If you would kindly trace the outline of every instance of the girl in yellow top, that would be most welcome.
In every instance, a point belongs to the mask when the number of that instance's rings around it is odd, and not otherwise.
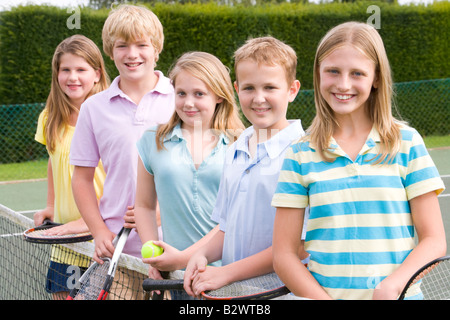
[[[63,225],[51,229],[51,233],[60,234],[75,233],[88,231],[88,228],[82,219],[73,197],[71,183],[73,168],[69,163],[70,147],[81,104],[90,96],[107,88],[109,84],[109,78],[105,70],[103,58],[100,51],[93,41],[81,35],[74,35],[62,41],[56,48],[52,62],[52,77],[51,88],[45,108],[39,117],[35,139],[46,146],[49,154],[48,171],[47,207],[34,215],[34,221],[37,226],[47,218]],[[63,298],[68,291],[67,284],[67,279],[73,272],[67,273],[69,265],[80,265],[80,261],[68,260],[62,256],[61,250],[53,247],[52,254],[52,259],[47,279],[47,290],[53,293],[55,298]],[[99,199],[102,194],[105,175],[101,162],[100,162],[95,175],[95,185],[97,196]]]

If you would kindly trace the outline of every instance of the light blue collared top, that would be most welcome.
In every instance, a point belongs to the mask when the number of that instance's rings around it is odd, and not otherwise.
[[[276,209],[271,206],[271,201],[277,185],[280,170],[283,163],[285,152],[290,145],[304,134],[300,120],[290,121],[290,125],[277,133],[270,139],[263,143],[258,144],[255,158],[251,157],[248,146],[249,139],[254,133],[253,127],[249,127],[241,134],[239,138],[228,150],[216,204],[212,218],[220,224],[220,229],[225,232],[224,244],[221,264],[225,265],[242,259],[257,253],[271,246],[272,242],[273,226]]]
[[[181,128],[178,124],[164,139],[164,149],[158,152],[155,141],[156,127],[151,128],[145,132],[137,144],[139,155],[147,171],[154,176],[156,191],[160,208],[162,232],[164,241],[179,250],[183,250],[199,240],[217,225],[211,218],[211,214],[215,204],[227,148],[229,141],[223,133],[218,139],[216,146],[208,157],[196,169],[185,139]]]

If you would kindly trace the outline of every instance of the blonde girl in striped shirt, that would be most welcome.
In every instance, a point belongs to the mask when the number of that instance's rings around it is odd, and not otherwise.
[[[445,234],[437,196],[445,188],[418,132],[392,116],[392,79],[388,60],[382,40],[376,29],[364,23],[348,22],[331,29],[320,42],[315,56],[314,77],[316,116],[304,137],[292,146],[287,152],[272,205],[277,208],[274,229],[273,249],[275,270],[295,295],[317,299],[396,299],[410,276],[421,266],[446,252]],[[305,209],[309,204],[310,208],[305,247],[311,257],[307,269],[297,257]],[[419,290],[414,298],[421,298]],[[414,241],[416,230],[418,243]]]

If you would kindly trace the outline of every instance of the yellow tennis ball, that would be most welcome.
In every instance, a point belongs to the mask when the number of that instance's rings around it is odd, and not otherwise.
[[[156,257],[162,254],[164,250],[163,249],[163,248],[154,244],[153,245],[153,241],[148,241],[142,246],[141,250],[141,254],[143,258],[149,258]]]

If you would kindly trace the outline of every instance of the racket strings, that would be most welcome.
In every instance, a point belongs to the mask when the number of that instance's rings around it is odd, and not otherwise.
[[[105,260],[103,264],[97,264],[95,268],[90,269],[86,270],[87,274],[83,274],[82,279],[80,279],[80,286],[79,290],[77,294],[74,298],[74,300],[97,300],[102,289],[107,279],[108,271],[110,263],[109,260]]]
[[[87,232],[75,234],[53,235],[49,235],[45,233],[47,233],[49,229],[41,229],[39,230],[35,230],[27,233],[25,234],[29,237],[36,238],[71,238],[77,236],[77,237],[86,236],[90,235],[90,232]]]
[[[420,284],[420,288],[423,294],[425,300],[450,300],[450,260],[445,260],[431,268],[429,268],[427,273],[424,276]]]
[[[264,293],[269,292],[276,291],[281,288],[284,288],[284,284],[278,277],[275,273],[273,273],[266,275],[252,278],[233,283],[216,290],[205,292],[204,296],[212,299],[215,298],[219,299],[229,297],[244,297],[248,296],[259,295],[264,296]]]

